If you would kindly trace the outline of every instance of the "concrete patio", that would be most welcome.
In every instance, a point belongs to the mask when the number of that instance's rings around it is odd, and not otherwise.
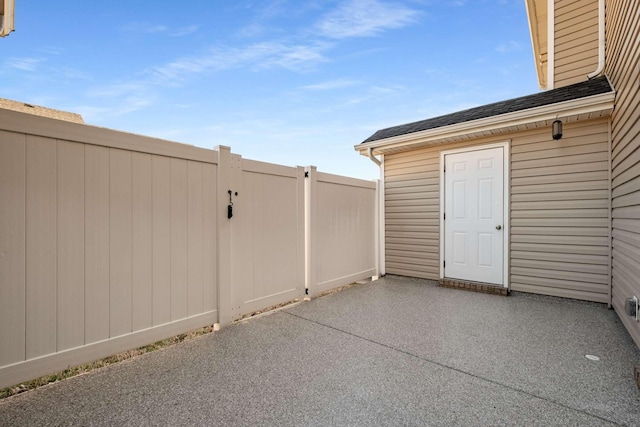
[[[437,287],[433,281],[388,277],[375,282],[358,286],[233,325],[221,331],[87,374],[0,401],[0,425],[449,425],[638,425],[640,421],[640,391],[632,380],[633,366],[640,364],[640,353],[614,312],[603,305],[516,293],[507,298]],[[586,355],[598,356],[600,361],[587,360]]]

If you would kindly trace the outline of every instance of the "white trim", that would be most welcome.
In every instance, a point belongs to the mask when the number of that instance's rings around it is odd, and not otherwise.
[[[425,130],[355,145],[355,150],[365,155],[371,147],[375,150],[402,146],[411,143],[434,142],[448,142],[452,139],[473,133],[489,132],[502,127],[514,127],[537,122],[552,121],[559,117],[565,117],[602,111],[609,112],[613,109],[615,97],[615,91],[528,109],[481,119],[458,123],[448,126]]]
[[[444,234],[445,221],[443,216],[445,205],[445,156],[458,153],[478,151],[487,149],[498,148],[503,148],[503,185],[504,185],[503,198],[503,288],[509,288],[509,271],[510,249],[509,245],[510,227],[510,173],[510,139],[503,142],[471,146],[448,150],[442,150],[440,153],[440,172],[439,176],[440,186],[440,212],[439,237],[440,245],[439,268],[439,278],[444,279],[444,267],[443,262],[445,253]]]
[[[15,0],[4,0],[4,10],[2,10],[2,15],[0,18],[0,37],[4,37],[9,35],[10,33],[14,31],[14,16]]]
[[[381,160],[379,186],[379,203],[378,207],[379,215],[379,275],[383,277],[386,273],[386,219],[385,208],[386,204],[385,195],[385,156],[381,154]]]
[[[532,52],[536,69],[537,78],[540,89],[546,89],[546,80],[543,85],[543,73],[541,60],[538,29],[537,26],[537,20],[535,4],[532,3],[533,0],[525,0],[525,6],[532,47]]]
[[[596,69],[591,73],[586,76],[590,79],[597,76],[604,70],[605,64],[605,51],[606,47],[605,38],[605,0],[599,0],[598,7],[598,65]]]
[[[554,73],[555,61],[555,0],[548,0],[547,5],[547,18],[548,16],[547,25],[547,74],[546,89],[549,90],[554,89],[554,83],[555,77]]]
[[[610,119],[608,122],[608,184],[609,182],[608,215],[609,233],[608,240],[609,244],[608,263],[608,307],[612,308],[613,300],[612,302],[613,294],[613,268],[612,264],[613,256],[613,219],[612,214],[613,204],[612,189],[613,191],[612,178],[612,122]]]
[[[376,158],[373,154],[373,148],[370,148],[368,152],[368,156],[376,165],[380,167],[381,165],[381,161]]]
[[[445,160],[445,154],[451,154],[447,151],[440,151],[439,178],[439,193],[440,197],[439,216],[439,279],[444,279],[444,264],[445,250],[444,237],[445,221],[444,217],[445,211]]]

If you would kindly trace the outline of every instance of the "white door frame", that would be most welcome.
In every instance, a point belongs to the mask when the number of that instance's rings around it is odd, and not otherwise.
[[[445,227],[445,222],[443,214],[445,210],[445,156],[447,155],[503,147],[503,179],[504,181],[503,202],[503,286],[508,289],[509,285],[509,257],[510,213],[509,205],[510,195],[509,178],[510,164],[510,139],[505,142],[471,146],[455,149],[440,151],[440,172],[439,176],[440,188],[440,230],[439,234],[440,246],[440,260],[439,275],[440,279],[444,279],[445,237],[444,239]]]

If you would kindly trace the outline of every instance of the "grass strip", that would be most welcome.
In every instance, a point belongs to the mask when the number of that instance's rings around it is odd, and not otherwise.
[[[68,368],[62,371],[54,373],[44,376],[12,386],[0,390],[0,399],[2,399],[28,391],[49,384],[89,372],[145,354],[159,349],[168,347],[182,342],[189,341],[197,337],[213,332],[213,326],[207,326],[198,329],[134,349],[123,352],[89,363]]]

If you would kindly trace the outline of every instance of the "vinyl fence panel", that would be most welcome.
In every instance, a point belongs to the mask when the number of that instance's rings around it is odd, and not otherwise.
[[[309,177],[307,203],[309,228],[309,255],[307,277],[309,293],[313,294],[378,275],[375,250],[377,226],[376,219],[377,191],[375,182],[350,178],[319,172],[313,166],[307,169]]]
[[[224,326],[244,315],[378,274],[376,262],[377,183],[316,172],[314,168],[289,167],[245,159],[222,146],[211,150],[105,129],[0,109],[0,352],[0,388],[128,350],[214,323]]]
[[[217,322],[216,240],[216,152],[140,136],[4,110],[0,110],[0,326],[0,387],[94,360]]]

